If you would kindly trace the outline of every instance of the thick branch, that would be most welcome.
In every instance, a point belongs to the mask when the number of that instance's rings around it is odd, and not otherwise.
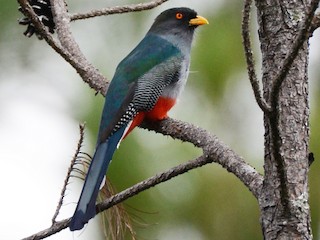
[[[105,94],[107,87],[107,82],[103,75],[102,75],[94,68],[92,66],[84,57],[82,58],[78,57],[82,54],[76,54],[76,51],[70,51],[67,46],[66,42],[68,42],[68,38],[66,36],[65,39],[64,44],[61,45],[58,41],[55,40],[52,36],[47,30],[41,21],[39,21],[38,17],[35,13],[27,0],[18,0],[19,4],[23,8],[25,12],[39,32],[48,44],[50,46],[71,65],[72,65],[79,74],[84,81],[88,83],[90,87],[99,91],[103,94]],[[59,24],[61,30],[60,33],[64,29],[69,29],[68,23],[66,21],[65,24]],[[73,35],[69,35],[69,42],[75,42],[72,36]],[[81,52],[79,49],[78,53]],[[52,1],[56,3],[57,5],[56,1]]]
[[[143,3],[128,5],[112,7],[95,10],[85,13],[76,13],[70,16],[71,21],[90,18],[100,16],[102,16],[114,14],[120,14],[124,13],[140,11],[147,10],[154,8],[169,0],[156,0],[147,3]]]
[[[24,10],[24,12],[27,16],[32,22],[38,30],[39,32],[49,45],[66,60],[70,63],[71,62],[69,61],[74,62],[74,58],[66,51],[62,48],[62,47],[52,36],[47,30],[46,28],[35,13],[33,9],[30,5],[28,1],[29,0],[18,0],[18,1],[20,5]]]
[[[248,188],[253,193],[256,198],[259,196],[262,185],[263,177],[258,172],[231,149],[221,141],[215,135],[211,134],[204,129],[197,127],[192,124],[169,118],[168,118],[160,122],[145,122],[142,127],[149,130],[153,130],[164,135],[168,135],[175,139],[178,139],[182,141],[191,143],[195,146],[203,149],[203,152],[206,157],[210,158],[212,162],[216,162],[239,178]]]
[[[261,110],[267,114],[269,113],[271,109],[270,107],[266,102],[262,95],[256,73],[255,71],[254,62],[251,44],[250,37],[249,23],[252,0],[245,0],[244,5],[243,13],[242,28],[242,33],[243,43],[245,54],[247,64],[247,68],[250,81],[254,94],[256,101],[261,109]]]

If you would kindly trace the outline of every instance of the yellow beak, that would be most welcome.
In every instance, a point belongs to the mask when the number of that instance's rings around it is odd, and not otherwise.
[[[197,17],[190,20],[189,23],[190,25],[197,26],[207,24],[209,24],[208,20],[205,18],[201,16],[197,16]]]

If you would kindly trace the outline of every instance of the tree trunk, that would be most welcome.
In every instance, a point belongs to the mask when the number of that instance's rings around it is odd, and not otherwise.
[[[264,116],[265,134],[265,178],[259,202],[261,213],[261,223],[264,239],[312,239],[310,223],[310,214],[308,200],[308,174],[309,164],[308,160],[309,150],[309,113],[308,90],[308,76],[307,72],[308,62],[308,43],[304,43],[280,87],[277,103],[273,112]],[[268,0],[262,1],[256,0],[259,28],[259,33],[262,55],[262,77],[264,96],[267,102],[272,102],[271,89],[272,83],[284,60],[292,47],[293,42],[300,30],[305,19],[309,2],[293,0]]]

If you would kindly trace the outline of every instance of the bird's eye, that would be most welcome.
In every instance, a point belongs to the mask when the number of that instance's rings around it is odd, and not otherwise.
[[[176,19],[180,20],[181,19],[183,18],[183,14],[179,12],[177,13],[176,14]]]

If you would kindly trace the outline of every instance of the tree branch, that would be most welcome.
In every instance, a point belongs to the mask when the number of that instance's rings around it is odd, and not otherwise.
[[[75,42],[72,36],[69,35],[69,41],[66,36],[62,46],[57,40],[55,40],[52,36],[47,30],[34,11],[27,0],[18,0],[19,4],[23,8],[24,12],[31,21],[48,44],[50,46],[71,65],[79,74],[84,81],[89,84],[90,87],[99,91],[103,94],[105,94],[108,85],[106,80],[89,62],[85,60],[84,55],[83,58],[78,57],[82,54],[76,54],[76,51],[69,51],[72,49],[68,49],[66,42],[71,42]],[[69,24],[70,23],[66,22],[62,25],[60,20],[59,25],[60,31],[60,36],[62,35],[63,29],[69,29]],[[57,5],[56,1],[52,1]],[[65,10],[65,6],[61,8]],[[57,19],[55,16],[55,21]],[[82,53],[80,50],[78,52]],[[60,12],[60,9],[57,11]]]
[[[262,95],[256,73],[255,71],[254,62],[251,44],[250,37],[249,23],[252,0],[245,0],[244,3],[243,15],[242,24],[242,33],[243,43],[245,54],[247,64],[247,68],[250,81],[254,94],[256,101],[259,106],[261,110],[267,114],[269,114],[271,110],[271,108],[266,102]]]
[[[53,235],[53,234],[57,233],[66,228],[67,228],[71,220],[71,218],[56,222],[50,227],[37,233],[30,236],[22,239],[23,240],[38,240],[46,238]]]
[[[48,44],[50,46],[66,60],[70,63],[72,57],[68,52],[64,50],[61,46],[52,36],[47,30],[43,23],[41,22],[31,6],[30,5],[28,1],[29,0],[18,0],[18,1],[20,5],[24,11],[23,11],[32,22],[38,30],[39,32]]]
[[[84,134],[85,124],[81,124],[79,125],[80,135],[80,139],[79,139],[76,151],[69,166],[66,178],[65,178],[63,187],[61,192],[60,197],[56,210],[52,219],[52,224],[54,224],[56,223],[56,219],[58,215],[63,204],[63,201],[69,180],[72,175],[71,174],[77,161],[78,157],[81,152],[81,148],[83,143],[84,138]]]
[[[154,8],[162,4],[163,3],[169,1],[167,0],[155,0],[147,3],[143,3],[128,5],[112,7],[94,10],[91,11],[86,13],[76,13],[71,15],[70,17],[71,21],[96,17],[98,16],[102,16],[114,14],[120,14],[124,13],[140,11],[147,10]]]
[[[263,177],[251,166],[247,163],[237,154],[214,135],[199,127],[197,127],[192,124],[177,120],[169,118],[159,122],[144,122],[142,126],[143,128],[154,131],[161,134],[171,136],[172,138],[191,143],[195,146],[201,148],[203,151],[204,156],[219,164],[227,170],[236,176],[244,183],[257,199],[260,194],[261,186],[262,188]]]
[[[190,170],[204,165],[212,162],[210,159],[202,156],[194,160],[179,165],[164,172],[160,173],[141,182],[136,184],[129,188],[121,192],[98,204],[97,205],[97,214],[115,205],[120,203],[129,198],[137,194],[158,184],[169,180],[174,177],[184,173]],[[54,234],[68,227],[71,218],[56,222],[50,227],[33,235],[23,239],[24,240],[36,240],[45,238]]]
[[[62,0],[50,0],[52,8],[54,18],[57,30],[57,34],[61,44],[66,51],[77,60],[76,65],[71,64],[77,71],[83,80],[88,83],[90,87],[94,89],[98,92],[105,93],[107,88],[107,82],[105,78],[86,58],[81,51],[71,32],[70,27],[70,19],[65,2]]]

